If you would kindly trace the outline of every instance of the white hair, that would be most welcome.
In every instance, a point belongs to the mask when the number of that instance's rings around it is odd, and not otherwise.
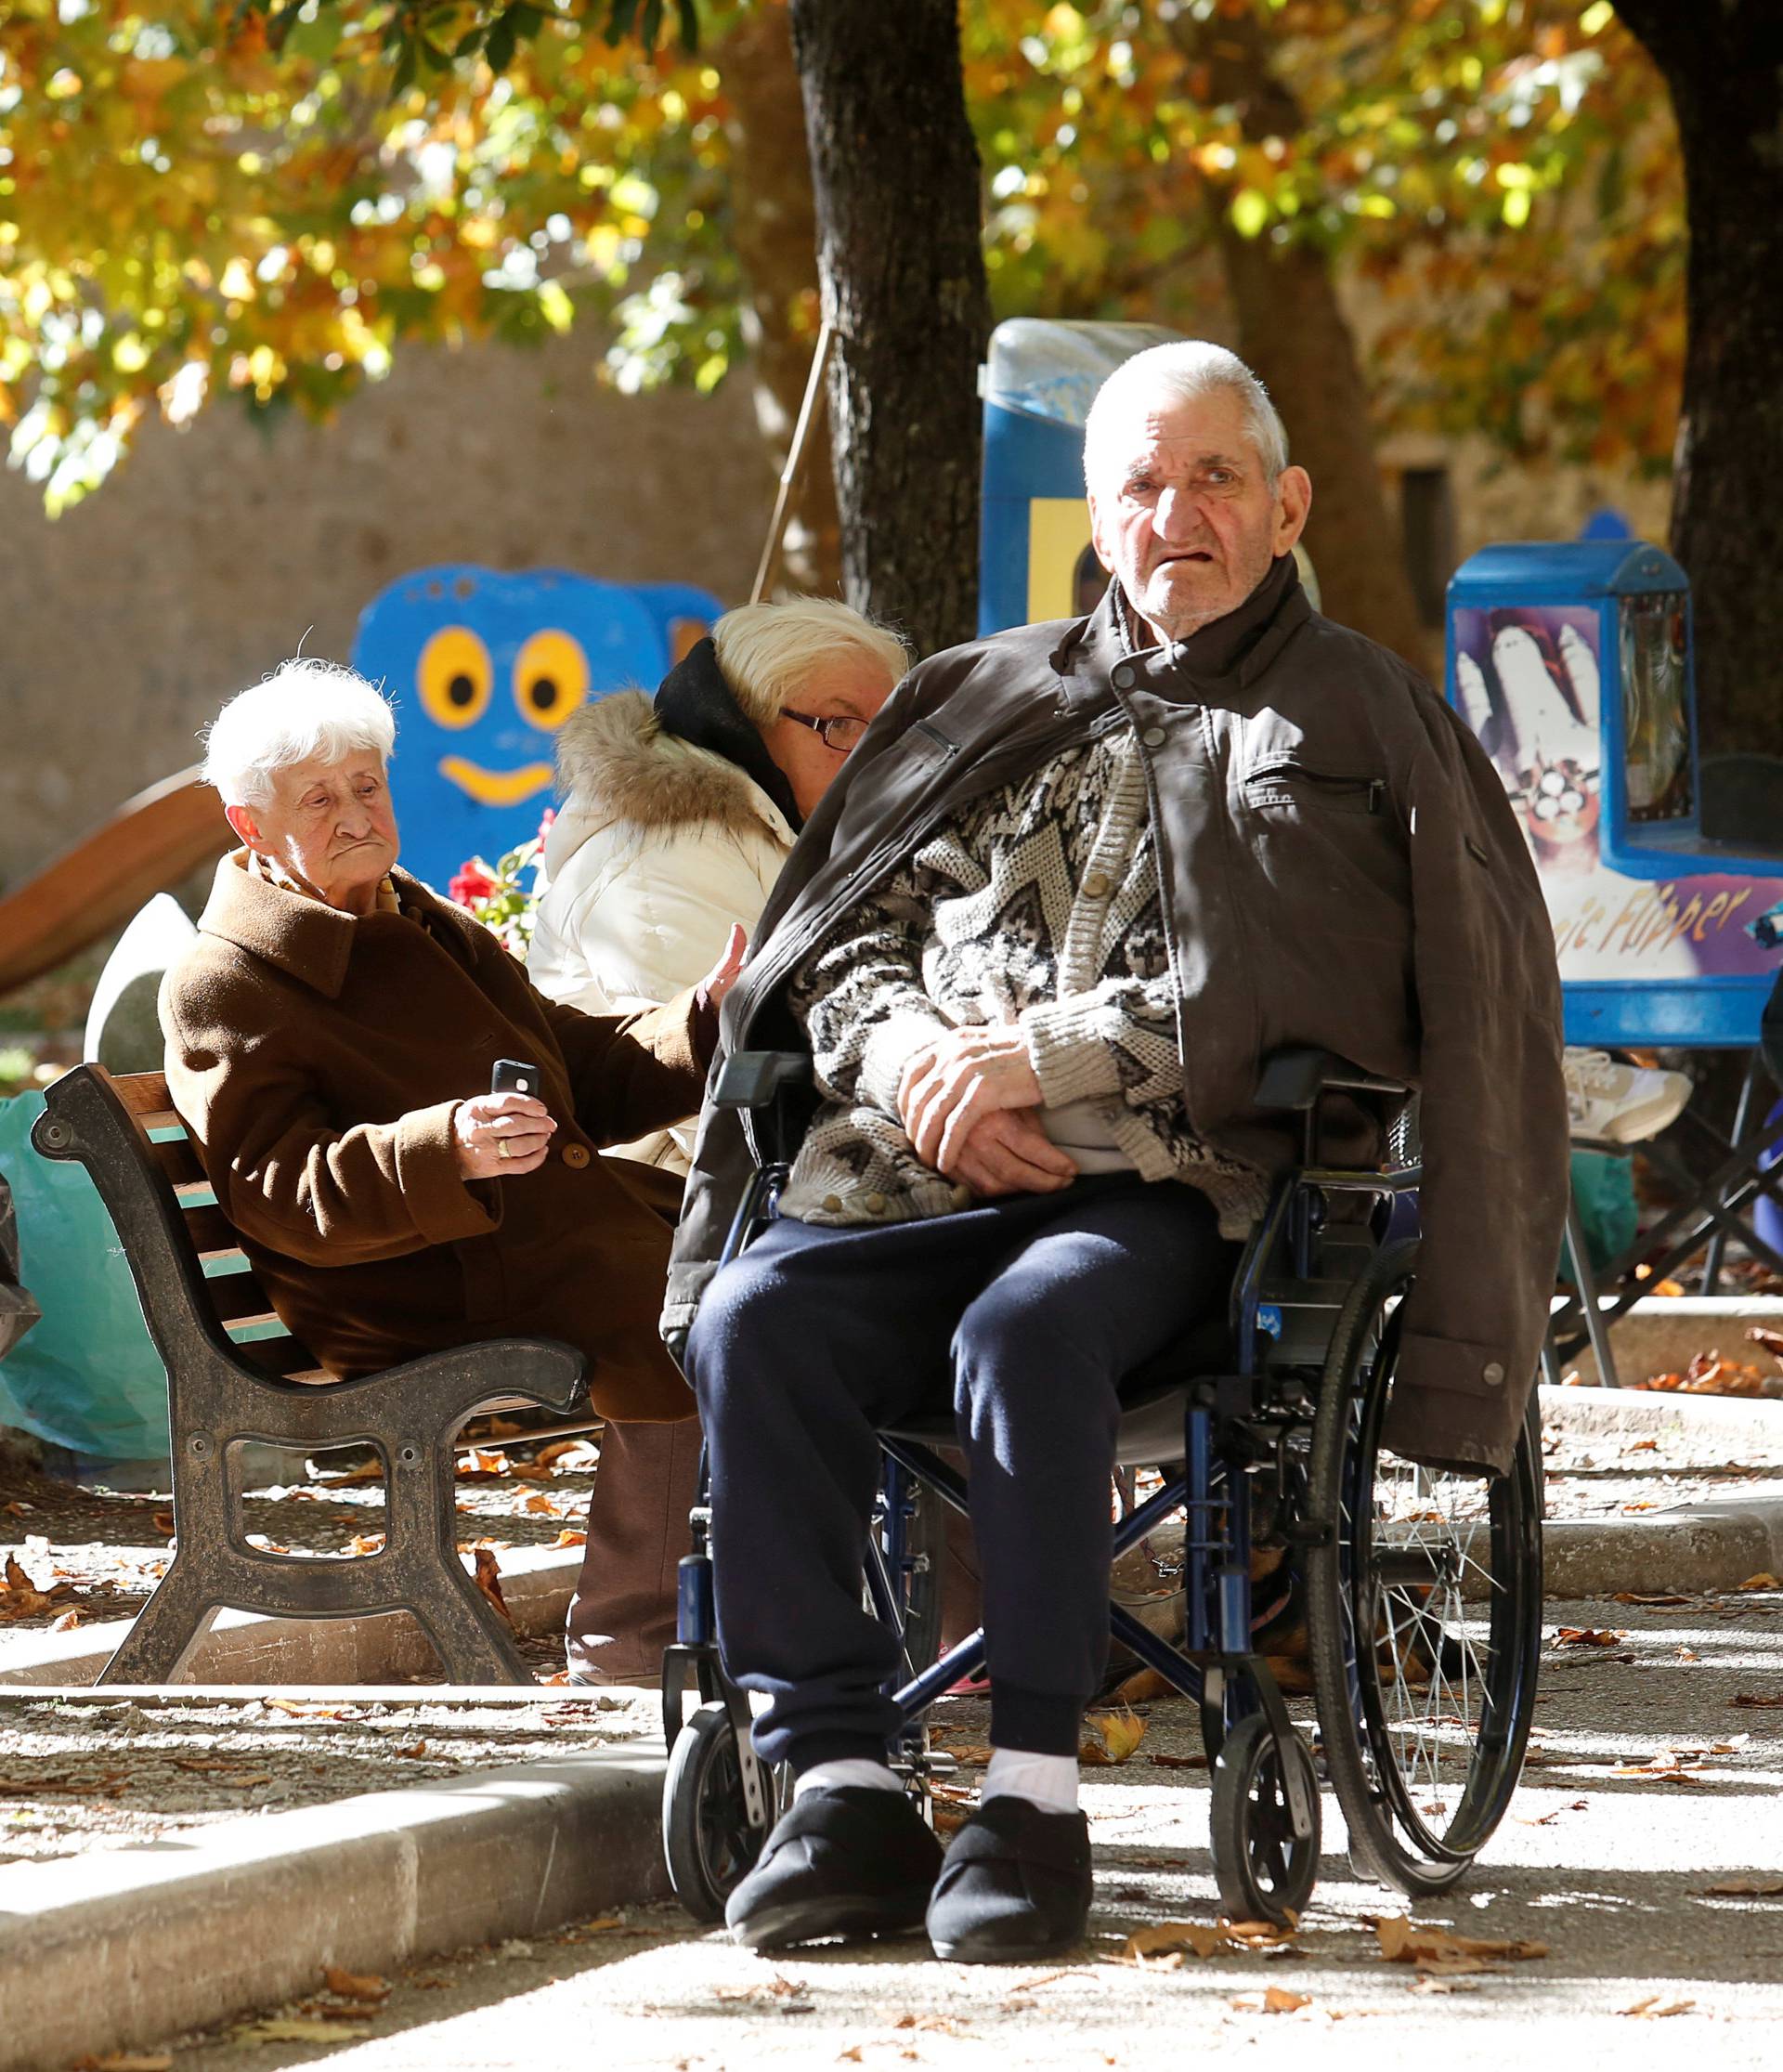
[[[274,773],[315,759],[335,763],[353,754],[372,751],[387,762],[396,737],[392,707],[379,690],[352,669],[314,657],[284,661],[263,681],[229,699],[201,736],[206,745],[202,778],[215,787],[226,804],[261,809],[272,801]]]
[[[720,617],[712,633],[720,668],[739,706],[759,728],[774,722],[814,668],[842,654],[879,662],[894,684],[910,668],[910,657],[900,638],[839,600],[814,596],[743,606]]]
[[[1100,385],[1086,420],[1084,459],[1086,484],[1094,490],[1107,464],[1107,452],[1118,425],[1135,410],[1161,400],[1192,401],[1211,393],[1225,392],[1235,396],[1243,406],[1245,426],[1271,489],[1289,462],[1286,430],[1262,383],[1234,353],[1209,342],[1182,340],[1165,343],[1138,353],[1121,364]]]

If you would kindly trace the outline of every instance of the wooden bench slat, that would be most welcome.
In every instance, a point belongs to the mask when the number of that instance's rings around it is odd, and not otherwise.
[[[150,1142],[148,1147],[150,1155],[176,1190],[200,1181],[208,1188],[210,1184],[196,1150],[189,1140],[182,1138]]]
[[[186,1231],[203,1258],[239,1251],[240,1238],[212,1199],[191,1204],[184,1204]]]
[[[157,1072],[124,1075],[109,1075],[111,1085],[124,1106],[142,1122],[163,1112],[173,1113],[174,1107],[165,1075]]]
[[[220,1321],[230,1326],[242,1326],[265,1320],[274,1312],[267,1293],[252,1273],[218,1277],[206,1283],[206,1292]]]

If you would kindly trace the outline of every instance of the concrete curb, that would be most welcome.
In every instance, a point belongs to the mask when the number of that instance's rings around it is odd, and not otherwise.
[[[387,1973],[413,1960],[489,1941],[539,1935],[615,1907],[668,1895],[659,1839],[662,1746],[655,1741],[544,1765],[501,1768],[437,1786],[359,1796],[327,1806],[228,1821],[185,1844],[119,1850],[0,1869],[0,2072],[38,2072],[81,2056],[149,2046],[173,2035],[288,2000],[317,1986],[325,1963],[359,1973]]]
[[[1783,1574],[1783,1501],[1750,1504],[1707,1504],[1616,1520],[1555,1520],[1544,1526],[1544,1590],[1550,1599],[1612,1596],[1618,1592],[1711,1591],[1731,1589],[1757,1573]]]
[[[1610,1349],[1623,1385],[1641,1382],[1655,1375],[1683,1371],[1698,1353],[1716,1349],[1730,1360],[1747,1361],[1755,1355],[1745,1333],[1755,1324],[1783,1332],[1783,1298],[1774,1297],[1642,1297],[1609,1329]],[[1588,1386],[1600,1382],[1594,1356],[1588,1345],[1581,1347],[1565,1363],[1568,1371],[1576,1369]]]
[[[220,1615],[187,1667],[193,1682],[267,1685],[384,1683],[410,1675],[437,1673],[438,1660],[416,1622],[407,1611],[324,1620],[293,1620],[226,1610]],[[0,1686],[92,1683],[129,1629],[130,1621],[114,1621],[56,1634],[42,1632],[8,1636],[0,1646]],[[582,1550],[524,1549],[506,1556],[501,1577],[504,1596],[518,1632],[537,1635],[561,1628],[580,1567]]]
[[[1744,1452],[1770,1449],[1769,1458],[1783,1463],[1783,1401],[1768,1399],[1719,1398],[1638,1389],[1583,1387],[1542,1388],[1540,1392],[1543,1429],[1595,1437],[1630,1436],[1677,1437]]]

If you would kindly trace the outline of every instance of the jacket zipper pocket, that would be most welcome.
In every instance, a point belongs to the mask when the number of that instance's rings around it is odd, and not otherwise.
[[[1384,780],[1321,770],[1295,760],[1282,758],[1257,765],[1244,775],[1246,787],[1270,781],[1280,784],[1289,780],[1303,781],[1321,788],[1334,800],[1339,797],[1365,798],[1364,811],[1372,814],[1379,814],[1386,788]]]
[[[913,723],[910,733],[920,735],[940,749],[943,762],[951,761],[958,752],[958,745],[933,724],[926,721],[919,721]]]

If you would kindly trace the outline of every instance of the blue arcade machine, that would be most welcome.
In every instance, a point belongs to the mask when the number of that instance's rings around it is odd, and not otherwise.
[[[1783,827],[1775,852],[1746,853],[1703,836],[1696,731],[1690,598],[1685,574],[1663,551],[1623,537],[1497,545],[1479,551],[1458,570],[1448,590],[1447,697],[1490,753],[1530,844],[1555,931],[1568,1043],[1594,1047],[1752,1048],[1783,951]]]
[[[1182,337],[1182,333],[1149,324],[1015,319],[996,326],[982,379],[984,433],[979,622],[981,637],[1012,626],[1081,616],[1095,608],[1108,578],[1093,551],[1083,479],[1084,424],[1096,392],[1113,369],[1142,349]],[[1296,549],[1303,579],[1316,605],[1319,597],[1310,562]]]

